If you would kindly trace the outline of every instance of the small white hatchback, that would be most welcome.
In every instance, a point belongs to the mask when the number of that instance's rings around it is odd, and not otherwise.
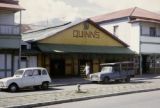
[[[7,89],[12,92],[15,92],[21,88],[32,87],[34,87],[36,89],[48,89],[49,85],[50,82],[51,84],[51,79],[46,69],[41,67],[32,67],[28,68],[24,68],[20,69],[15,72],[13,77],[11,77],[0,79],[0,89]]]

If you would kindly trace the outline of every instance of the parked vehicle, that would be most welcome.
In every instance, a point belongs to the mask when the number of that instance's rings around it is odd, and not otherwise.
[[[101,71],[96,73],[90,74],[90,80],[94,82],[100,82],[107,83],[111,81],[123,81],[130,82],[130,78],[134,76],[135,75],[134,71],[133,64],[132,62],[118,62],[114,63],[107,63],[101,64],[102,68]]]
[[[46,69],[45,68],[37,67],[32,67],[30,68],[26,68],[20,69],[16,71],[13,77],[11,77],[0,79],[0,89],[7,89],[12,92],[14,92],[20,89],[20,88],[33,87],[36,89],[48,89],[49,85],[49,84],[51,81],[51,79]]]

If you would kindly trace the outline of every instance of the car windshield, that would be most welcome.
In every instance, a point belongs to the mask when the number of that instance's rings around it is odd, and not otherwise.
[[[112,67],[110,66],[106,66],[102,68],[101,72],[110,73],[112,71]]]
[[[23,74],[24,70],[17,70],[14,75],[18,76]]]

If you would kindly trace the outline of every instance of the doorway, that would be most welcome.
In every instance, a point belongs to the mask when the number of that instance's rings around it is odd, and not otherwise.
[[[85,71],[84,70],[86,63],[89,65],[90,69],[90,73],[92,73],[93,69],[93,65],[92,60],[90,60],[80,59],[78,64],[78,68],[79,76],[84,77],[82,78],[86,77]]]
[[[64,77],[65,75],[65,60],[63,59],[52,59],[50,63],[50,76],[54,78],[57,77]]]
[[[147,55],[143,55],[142,58],[142,73],[144,74],[149,72],[149,62],[147,62],[148,55],[147,57]]]

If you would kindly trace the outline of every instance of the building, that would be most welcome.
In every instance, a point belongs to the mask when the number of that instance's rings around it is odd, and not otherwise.
[[[20,24],[16,24],[15,21],[15,13],[20,11],[24,9],[18,5],[18,1],[12,0],[0,0],[0,78],[11,76],[13,74],[15,66],[18,67],[18,64],[14,64],[18,62],[19,51],[20,47],[21,35],[20,28]],[[21,18],[21,15],[20,16]]]
[[[46,28],[34,31],[30,31],[23,33],[22,40],[27,43],[23,45],[22,51],[24,60],[23,61],[24,67],[28,67],[38,65],[36,66],[41,66],[47,68],[50,73],[51,78],[52,77],[56,77],[77,76],[83,76],[84,74],[83,70],[86,63],[90,64],[90,71],[93,72],[98,72],[100,69],[100,64],[106,62],[122,61],[127,60],[132,60],[133,57],[134,59],[134,52],[129,49],[127,44],[122,41],[115,36],[92,21],[88,19],[84,20],[80,20],[63,24],[63,25],[51,27]],[[32,65],[29,64],[32,63]]]
[[[160,73],[160,14],[159,14],[152,12],[136,7],[135,8],[131,8],[114,12],[113,13],[109,13],[102,15],[96,16],[90,19],[93,21],[100,25],[100,26],[106,30],[107,30],[112,33],[120,39],[127,43],[130,47],[130,49],[139,54],[140,58],[139,57],[140,65],[139,63],[140,69],[140,73]]]

